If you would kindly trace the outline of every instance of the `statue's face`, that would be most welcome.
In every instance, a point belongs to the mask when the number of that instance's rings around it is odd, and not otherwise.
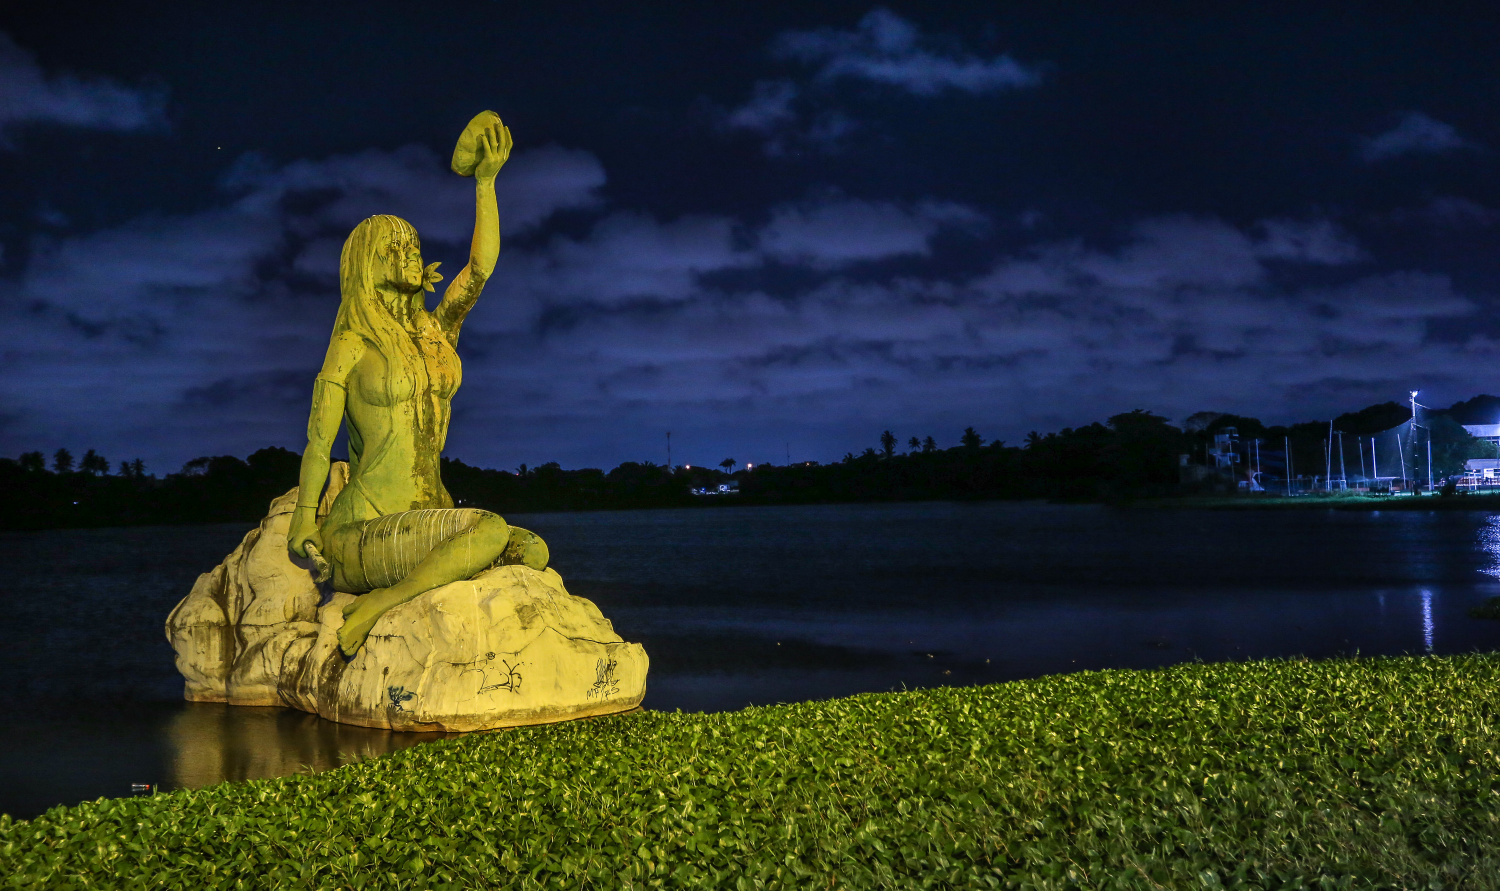
[[[414,239],[407,241],[394,237],[382,252],[386,267],[386,280],[399,291],[409,293],[421,290],[423,279],[423,268],[419,243]]]

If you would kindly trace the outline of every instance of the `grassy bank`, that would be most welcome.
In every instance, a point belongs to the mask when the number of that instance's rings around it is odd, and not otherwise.
[[[142,799],[100,800],[17,823],[0,817],[0,883],[22,888],[241,887],[418,888],[558,887],[847,888],[1230,888],[1387,887],[1493,888],[1500,884],[1500,655],[1183,665],[1165,670],[1091,672],[983,687],[924,690],[715,714],[656,713],[465,737],[422,746],[318,775],[239,783]]]

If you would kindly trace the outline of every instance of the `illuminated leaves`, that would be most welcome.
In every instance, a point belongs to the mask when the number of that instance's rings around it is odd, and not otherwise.
[[[971,689],[945,688],[713,714],[655,713],[493,733],[428,744],[317,775],[235,784],[161,796],[91,802],[21,823],[0,816],[0,882],[8,887],[689,888],[1071,888],[1494,887],[1500,880],[1500,735],[1500,656],[1187,664],[1166,670],[1089,672]]]

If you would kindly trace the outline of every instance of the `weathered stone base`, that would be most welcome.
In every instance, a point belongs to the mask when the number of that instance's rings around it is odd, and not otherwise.
[[[308,566],[295,564],[287,557],[286,536],[297,494],[295,489],[273,502],[269,515],[218,568],[203,575],[166,621],[166,630],[185,681],[185,699],[245,705],[287,705],[342,723],[399,730],[465,731],[537,724],[630,711],[643,700],[649,661],[642,646],[623,641],[591,601],[568,594],[556,572],[506,565],[428,592],[382,615],[355,659],[346,661],[338,650],[335,636],[352,595],[336,593],[325,605]],[[340,465],[324,498],[324,510],[344,481]]]
[[[346,662],[337,649],[336,633],[342,622],[341,608],[355,598],[341,593],[320,609],[318,634],[293,640],[283,658],[279,695],[286,704],[344,723],[401,730],[471,730],[538,724],[627,711],[638,706],[644,695],[648,660],[642,646],[622,641],[590,601],[567,594],[557,573],[509,565],[488,571],[469,581],[443,586],[393,609],[383,616],[353,660]]]

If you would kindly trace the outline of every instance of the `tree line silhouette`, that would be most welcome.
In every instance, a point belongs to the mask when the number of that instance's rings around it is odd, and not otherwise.
[[[447,457],[442,460],[443,481],[458,504],[509,513],[571,510],[946,499],[1045,499],[1065,501],[1116,501],[1181,494],[1180,456],[1201,464],[1205,446],[1225,427],[1235,427],[1241,439],[1260,439],[1271,445],[1289,442],[1297,466],[1322,467],[1329,421],[1270,427],[1253,418],[1210,412],[1190,416],[1181,428],[1150,412],[1137,410],[1087,425],[1044,434],[1032,431],[1019,447],[985,439],[973,426],[964,429],[956,446],[941,448],[933,436],[910,436],[902,453],[898,436],[887,429],[877,444],[834,463],[757,464],[734,472],[738,461],[726,457],[720,467],[666,467],[647,462],[626,462],[608,471],[591,468],[564,470],[555,462],[508,471],[475,467]],[[280,447],[257,450],[244,460],[231,456],[199,457],[161,478],[148,474],[141,460],[121,461],[113,474],[110,462],[90,448],[77,463],[67,449],[56,450],[49,465],[41,451],[0,459],[0,528],[13,530],[100,526],[254,522],[263,517],[270,501],[296,484],[301,455]],[[1468,435],[1461,425],[1500,421],[1500,398],[1485,395],[1430,414],[1436,476],[1457,472],[1467,457],[1488,456],[1494,448]],[[1410,420],[1409,407],[1391,401],[1337,417],[1332,428],[1352,436],[1373,435]],[[736,495],[713,497],[691,493],[732,481],[738,486]]]

